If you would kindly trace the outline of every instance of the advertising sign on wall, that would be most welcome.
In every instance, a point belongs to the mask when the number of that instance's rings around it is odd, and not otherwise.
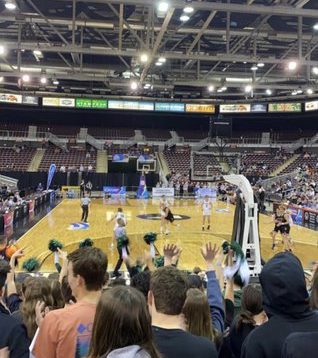
[[[0,102],[13,103],[22,103],[22,95],[10,94],[5,94],[1,93],[0,96]]]
[[[152,188],[152,196],[155,197],[162,197],[163,195],[167,197],[174,197],[174,188]]]
[[[269,112],[301,112],[301,103],[298,103],[294,102],[296,103],[270,103],[268,109]]]
[[[155,105],[155,111],[172,112],[184,112],[185,110],[185,104],[183,103],[176,103],[166,102],[168,103],[160,102],[156,102]]]
[[[211,104],[212,105],[206,104],[186,104],[186,112],[206,113],[215,113],[215,106]]]
[[[251,105],[249,104],[226,104],[224,105],[220,105],[220,113],[247,113],[251,111]]]
[[[318,101],[312,101],[310,102],[306,102],[305,105],[305,111],[314,111],[318,110]]]

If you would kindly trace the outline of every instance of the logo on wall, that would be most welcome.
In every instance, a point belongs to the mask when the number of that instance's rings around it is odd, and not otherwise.
[[[70,227],[69,225],[68,230],[74,231],[81,230],[85,230],[89,229],[89,223],[77,222],[79,223],[74,223],[70,224]]]
[[[145,214],[136,216],[141,219],[148,220],[161,220],[161,216],[160,214],[153,213],[149,214]],[[173,214],[175,220],[186,220],[190,219],[190,217],[185,215],[183,215]]]

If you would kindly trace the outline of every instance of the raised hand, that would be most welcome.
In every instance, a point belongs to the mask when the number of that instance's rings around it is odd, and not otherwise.
[[[213,262],[219,251],[219,248],[217,248],[216,243],[212,248],[212,246],[211,242],[206,243],[201,249],[201,253],[203,257],[207,264],[213,264]]]
[[[171,265],[173,263],[172,261],[174,256],[178,255],[178,254],[180,250],[177,246],[178,245],[172,244],[166,244],[164,247],[163,251],[164,255],[164,265],[167,266]]]

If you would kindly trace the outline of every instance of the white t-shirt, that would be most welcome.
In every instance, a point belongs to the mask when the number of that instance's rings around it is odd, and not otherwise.
[[[127,222],[127,221],[124,213],[120,212],[117,212],[116,216],[115,217],[115,223],[114,232],[119,226],[117,221],[120,217],[124,222],[126,226]]]
[[[203,215],[206,216],[207,216],[211,215],[212,205],[212,204],[209,199],[208,201],[204,200],[202,204]]]

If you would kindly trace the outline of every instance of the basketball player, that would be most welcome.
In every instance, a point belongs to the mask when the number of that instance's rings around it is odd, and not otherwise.
[[[205,224],[207,221],[207,230],[210,230],[210,221],[212,208],[212,204],[210,200],[208,195],[207,194],[204,198],[202,205],[203,217],[202,227],[202,231],[206,230],[205,229]]]
[[[273,240],[272,245],[272,250],[275,248],[276,244],[275,239],[278,232],[280,232],[282,237],[283,242],[285,251],[292,251],[291,246],[292,246],[291,242],[291,238],[289,234],[290,232],[290,226],[291,218],[289,213],[285,205],[280,205],[277,209],[275,214],[274,217],[275,225],[274,229],[271,233],[272,239]]]
[[[81,204],[80,204],[82,209],[82,213],[81,222],[85,222],[86,224],[87,220],[89,211],[89,207],[91,202],[91,198],[90,200],[88,193],[85,193],[83,198],[81,200]]]

